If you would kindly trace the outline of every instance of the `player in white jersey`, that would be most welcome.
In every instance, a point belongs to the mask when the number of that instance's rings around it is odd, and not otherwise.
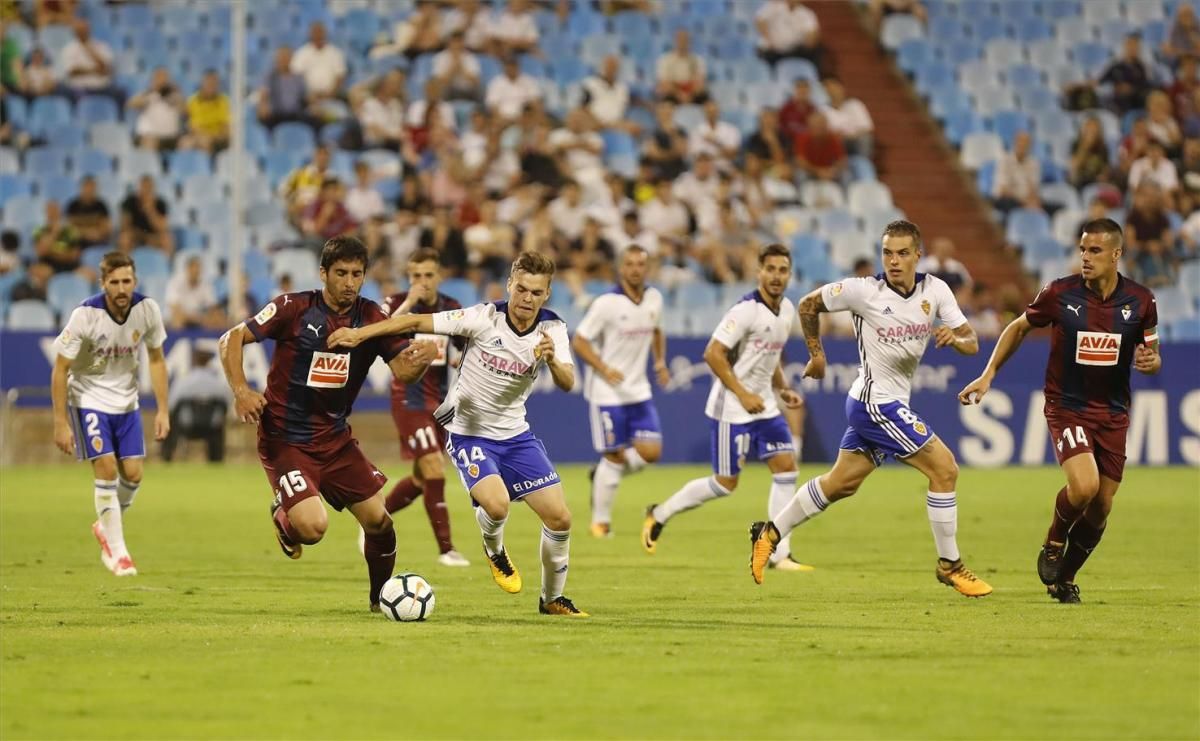
[[[846,402],[847,425],[833,469],[801,486],[790,503],[768,521],[751,525],[751,574],[761,584],[765,567],[777,544],[797,526],[826,510],[830,503],[853,495],[868,475],[890,455],[922,472],[928,478],[927,511],[938,554],[937,580],[972,598],[988,595],[992,589],[963,565],[956,542],[957,512],[955,489],[958,469],[952,452],[908,406],[912,379],[931,335],[937,348],[948,346],[967,356],[978,352],[978,340],[948,286],[937,277],[916,273],[916,264],[922,252],[919,228],[907,221],[894,221],[885,228],[882,239],[883,272],[873,277],[848,278],[813,291],[800,302],[799,316],[811,357],[804,375],[818,379],[825,377],[825,357],[819,334],[820,312],[851,311],[859,348],[861,365]]]
[[[791,432],[777,405],[775,391],[787,407],[803,404],[799,394],[787,387],[780,360],[795,319],[791,302],[783,296],[792,271],[791,255],[783,245],[771,244],[759,251],[759,286],[728,311],[713,334],[703,356],[715,375],[705,411],[710,420],[713,476],[694,479],[661,504],[648,507],[643,525],[642,546],[653,555],[664,526],[671,517],[733,492],[737,486],[741,469],[750,454],[766,462],[773,476],[767,510],[770,517],[791,500],[797,477]],[[787,570],[810,570],[793,560],[785,543],[772,565]]]
[[[539,613],[587,618],[563,593],[567,575],[571,517],[557,472],[526,420],[525,404],[543,362],[560,390],[571,391],[575,380],[566,324],[554,313],[542,308],[549,298],[555,264],[540,253],[523,252],[513,264],[508,284],[509,301],[429,314],[397,314],[384,321],[354,329],[339,329],[329,337],[329,347],[352,346],[376,336],[415,332],[459,336],[467,340],[456,382],[433,416],[448,432],[447,450],[473,503],[494,580],[503,590],[514,594],[522,588],[521,577],[503,545],[503,531],[512,501],[525,501],[542,520],[541,548],[542,584]]]
[[[611,515],[617,489],[624,474],[635,473],[662,456],[661,426],[647,375],[647,360],[652,350],[657,383],[666,387],[670,379],[666,363],[666,344],[662,326],[663,300],[659,290],[645,285],[648,261],[648,251],[635,244],[627,247],[620,256],[620,282],[613,290],[596,298],[589,307],[575,334],[571,347],[588,368],[583,391],[590,405],[589,415],[594,450],[602,456],[592,472],[592,511],[591,534],[597,538],[611,535]]]
[[[94,501],[98,518],[91,529],[100,546],[102,563],[117,576],[136,576],[136,566],[128,551],[123,535],[123,513],[133,502],[142,480],[145,449],[138,399],[140,345],[146,345],[149,359],[149,374],[156,403],[155,440],[164,440],[169,432],[168,377],[162,348],[166,335],[160,310],[155,301],[135,292],[137,282],[134,261],[120,252],[105,254],[99,267],[103,291],[74,309],[66,325],[54,342],[56,357],[51,379],[55,444],[63,452],[91,462],[94,475]]]

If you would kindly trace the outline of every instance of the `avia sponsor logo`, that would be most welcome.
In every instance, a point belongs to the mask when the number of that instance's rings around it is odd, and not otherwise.
[[[931,325],[927,324],[905,324],[895,326],[877,327],[875,331],[879,340],[887,344],[900,344],[911,341],[925,342],[930,335]]]
[[[549,474],[538,478],[514,483],[511,488],[516,493],[532,491],[551,484],[559,480],[558,472],[554,471]]]
[[[529,374],[533,366],[521,362],[517,360],[512,360],[498,356],[481,349],[480,356],[482,364],[490,371],[497,373],[513,376],[524,376]]]
[[[1118,364],[1122,335],[1113,333],[1079,331],[1077,335],[1076,362],[1081,365],[1098,366],[1112,366]]]
[[[316,388],[340,388],[345,386],[349,378],[350,364],[350,354],[344,354],[321,352],[314,352],[308,374],[307,385]]]

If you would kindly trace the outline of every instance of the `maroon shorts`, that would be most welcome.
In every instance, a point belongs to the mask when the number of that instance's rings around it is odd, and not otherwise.
[[[339,510],[372,497],[383,487],[388,479],[363,454],[356,441],[348,433],[318,450],[303,449],[287,441],[259,436],[258,445],[259,457],[272,489],[280,498],[285,511],[304,499],[320,494],[334,509]]]
[[[420,410],[409,410],[393,401],[392,414],[399,436],[402,459],[413,460],[430,454],[441,453],[447,443],[445,430],[436,423],[431,412]]]
[[[1127,416],[1123,415],[1101,420],[1091,416],[1084,416],[1071,411],[1047,405],[1045,415],[1051,435],[1051,440],[1059,465],[1078,454],[1088,454],[1094,457],[1100,475],[1118,482],[1122,480],[1126,456],[1126,444],[1129,421]]]

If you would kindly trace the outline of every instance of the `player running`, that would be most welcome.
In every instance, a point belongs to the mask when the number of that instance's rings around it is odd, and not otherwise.
[[[1147,376],[1159,373],[1162,364],[1157,336],[1157,307],[1151,291],[1117,272],[1123,249],[1122,228],[1107,217],[1086,223],[1079,244],[1082,274],[1060,278],[1045,286],[1023,314],[1006,326],[982,375],[960,391],[959,400],[964,405],[978,403],[988,391],[999,369],[1012,357],[1031,328],[1054,325],[1045,378],[1045,414],[1058,462],[1067,476],[1067,485],[1057,493],[1051,524],[1037,561],[1037,572],[1052,599],[1071,604],[1081,602],[1075,577],[1103,536],[1113,500],[1122,479],[1129,422],[1131,366]]]
[[[780,358],[795,320],[792,303],[783,296],[793,268],[788,248],[772,243],[759,252],[759,284],[757,290],[745,296],[725,314],[705,350],[704,357],[715,376],[704,413],[710,418],[713,476],[691,480],[662,504],[648,506],[642,530],[642,544],[647,553],[654,554],[664,526],[673,516],[735,491],[744,462],[752,452],[757,459],[765,461],[772,474],[767,514],[773,517],[792,498],[797,478],[792,434],[778,407],[774,390],[787,407],[803,404],[798,394],[786,386]],[[789,571],[808,571],[812,568],[792,560],[787,542],[783,542],[770,566]]]
[[[414,339],[433,341],[437,348],[437,356],[420,382],[408,385],[394,379],[391,389],[391,411],[399,436],[402,459],[414,461],[412,475],[398,482],[385,499],[385,506],[390,515],[406,507],[421,497],[439,549],[438,562],[444,566],[459,567],[469,566],[469,561],[453,548],[450,520],[444,496],[444,460],[442,452],[446,442],[444,430],[433,418],[433,411],[445,398],[448,386],[449,356],[447,338],[440,335],[417,335]],[[456,300],[438,292],[441,276],[438,252],[423,247],[409,257],[407,268],[410,290],[387,297],[382,304],[385,315],[416,313],[427,314],[462,309]],[[457,349],[462,350],[461,340],[456,340]]]
[[[436,353],[434,344],[390,338],[370,342],[350,352],[335,352],[327,339],[334,330],[382,321],[386,318],[378,305],[359,296],[368,263],[366,247],[355,238],[339,237],[324,243],[319,268],[322,289],[279,295],[254,316],[233,328],[220,339],[220,358],[234,396],[236,414],[242,421],[258,423],[258,453],[274,495],[271,511],[279,547],[288,558],[299,559],[304,545],[319,543],[329,524],[321,496],[338,512],[347,507],[365,531],[364,556],[368,566],[370,609],[379,612],[379,591],[394,571],[396,535],[379,493],[387,478],[363,455],[346,420],[374,358],[381,357],[399,380],[409,384],[418,381]],[[267,339],[276,341],[264,396],[249,387],[243,370],[243,345]]]
[[[94,475],[94,499],[98,520],[92,524],[92,533],[99,543],[102,564],[117,576],[134,576],[138,572],[123,537],[123,512],[131,506],[142,482],[145,449],[138,394],[140,344],[147,348],[149,374],[156,405],[154,426],[155,440],[164,440],[169,433],[168,376],[162,348],[166,334],[158,304],[152,299],[135,292],[137,281],[133,259],[117,251],[103,256],[100,265],[101,293],[88,299],[73,310],[64,329],[53,342],[56,357],[51,379],[55,445],[63,452],[91,462]]]
[[[463,337],[468,341],[457,379],[445,402],[433,414],[449,433],[446,448],[475,507],[475,514],[494,581],[507,593],[520,592],[523,583],[502,542],[511,502],[524,501],[542,520],[541,544],[542,584],[539,613],[587,618],[563,593],[567,576],[571,517],[557,472],[526,420],[525,403],[543,362],[548,368],[556,387],[570,392],[575,379],[566,326],[556,314],[543,308],[550,295],[555,263],[539,253],[522,252],[512,266],[508,282],[509,300],[431,314],[395,315],[375,325],[338,331],[329,340],[335,346],[354,347],[377,336],[415,332]]]
[[[802,300],[798,311],[810,357],[804,376],[820,379],[825,375],[825,356],[820,338],[819,313],[851,310],[860,353],[860,369],[846,400],[847,425],[833,469],[802,486],[788,505],[768,522],[754,522],[751,527],[751,573],[756,583],[762,583],[765,567],[777,544],[799,525],[823,512],[831,503],[853,495],[872,471],[890,455],[922,472],[928,478],[927,511],[938,554],[936,579],[969,597],[983,597],[993,590],[963,565],[956,542],[957,512],[955,489],[958,469],[952,452],[908,406],[912,379],[931,335],[937,348],[948,346],[965,355],[978,353],[978,341],[948,286],[940,278],[915,272],[921,253],[921,235],[915,224],[896,220],[885,227],[882,238],[883,274],[864,278],[848,278],[813,291]]]
[[[646,372],[648,355],[653,351],[655,375],[659,386],[666,386],[670,379],[666,363],[665,336],[662,330],[663,298],[658,290],[645,284],[649,253],[637,244],[628,246],[622,253],[619,261],[620,281],[612,291],[595,298],[575,333],[571,348],[589,368],[583,394],[590,404],[590,422],[594,449],[602,456],[593,472],[591,534],[596,537],[611,536],[611,515],[617,489],[624,474],[635,473],[661,457],[662,439],[659,416],[651,397],[651,388]]]

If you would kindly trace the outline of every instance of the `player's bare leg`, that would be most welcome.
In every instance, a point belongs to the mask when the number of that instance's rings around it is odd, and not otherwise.
[[[1064,555],[1068,547],[1069,534],[1074,526],[1081,518],[1100,490],[1100,477],[1096,461],[1092,454],[1080,453],[1064,460],[1061,466],[1067,479],[1067,486],[1060,490],[1056,498],[1051,524],[1037,560],[1037,569],[1040,581],[1049,587],[1059,581]]]
[[[960,593],[969,597],[982,597],[991,593],[992,587],[974,575],[962,562],[956,540],[957,520],[956,488],[958,468],[951,450],[935,435],[916,453],[900,460],[921,471],[929,479],[929,488],[927,496],[927,512],[938,553],[938,564],[935,572],[939,581],[954,588]]]
[[[396,554],[396,536],[391,519],[384,506],[382,498],[378,496],[373,496],[368,499],[351,505],[349,509],[358,522],[365,536],[364,558],[367,564],[370,587],[369,596],[369,605],[373,611],[378,611],[379,594],[382,587],[393,574]],[[314,497],[309,500],[321,504],[318,498]]]
[[[592,479],[592,494],[591,498],[592,516],[590,528],[591,535],[598,538],[609,537],[611,533],[611,514],[617,490],[621,480],[624,476],[639,472],[647,465],[657,462],[661,458],[662,448],[661,440],[637,439],[632,445],[613,452],[605,453],[598,464],[593,470]]]
[[[303,545],[314,545],[322,539],[328,526],[328,515],[319,497],[311,496],[296,503],[286,511],[282,506],[282,494],[277,494],[272,506],[272,516],[276,531],[276,535],[284,554],[293,559],[300,559]]]
[[[799,463],[802,459],[802,453],[804,432],[807,414],[806,404],[802,403],[798,406],[793,407],[781,402],[779,408],[790,430],[794,449],[793,454],[794,460]]]
[[[728,496],[738,487],[738,476],[711,475],[689,481],[662,504],[652,504],[647,507],[642,530],[642,545],[647,554],[655,554],[657,542],[666,523],[677,514],[696,508],[713,499]]]
[[[771,521],[789,504],[795,495],[797,478],[797,468],[794,453],[781,453],[765,460],[772,475],[772,483],[769,491],[768,504],[768,517]],[[812,571],[813,567],[799,562],[792,557],[789,534],[782,536],[769,560],[768,567],[783,571],[802,572]]]
[[[781,539],[796,527],[823,512],[831,503],[854,495],[864,481],[875,469],[875,463],[869,455],[858,451],[840,450],[832,470],[809,481],[798,489],[788,503],[769,521],[754,522],[751,526],[751,573],[756,583],[761,584],[769,561]]]
[[[1079,590],[1075,583],[1075,576],[1098,545],[1104,534],[1114,498],[1121,483],[1100,475],[1097,493],[1070,529],[1065,550],[1056,580],[1047,587],[1048,594],[1054,599],[1064,603],[1072,604],[1080,602]]]
[[[507,486],[499,475],[493,474],[480,479],[470,491],[471,496],[478,505],[475,509],[475,515],[482,534],[485,555],[488,559],[493,579],[502,590],[511,593],[518,593],[523,586],[520,574],[509,557],[503,543],[503,532],[510,508],[510,502]]]
[[[122,509],[120,505],[118,479],[118,464],[115,455],[108,454],[92,460],[94,480],[94,501],[98,519],[92,524],[92,531],[100,547],[100,557],[104,566],[117,576],[132,576],[138,573],[124,541]]]
[[[572,617],[588,617],[588,613],[580,610],[563,594],[567,577],[569,557],[571,514],[565,500],[562,485],[555,484],[529,494],[524,500],[543,522],[540,551],[542,567],[542,587],[539,602],[539,613]]]

